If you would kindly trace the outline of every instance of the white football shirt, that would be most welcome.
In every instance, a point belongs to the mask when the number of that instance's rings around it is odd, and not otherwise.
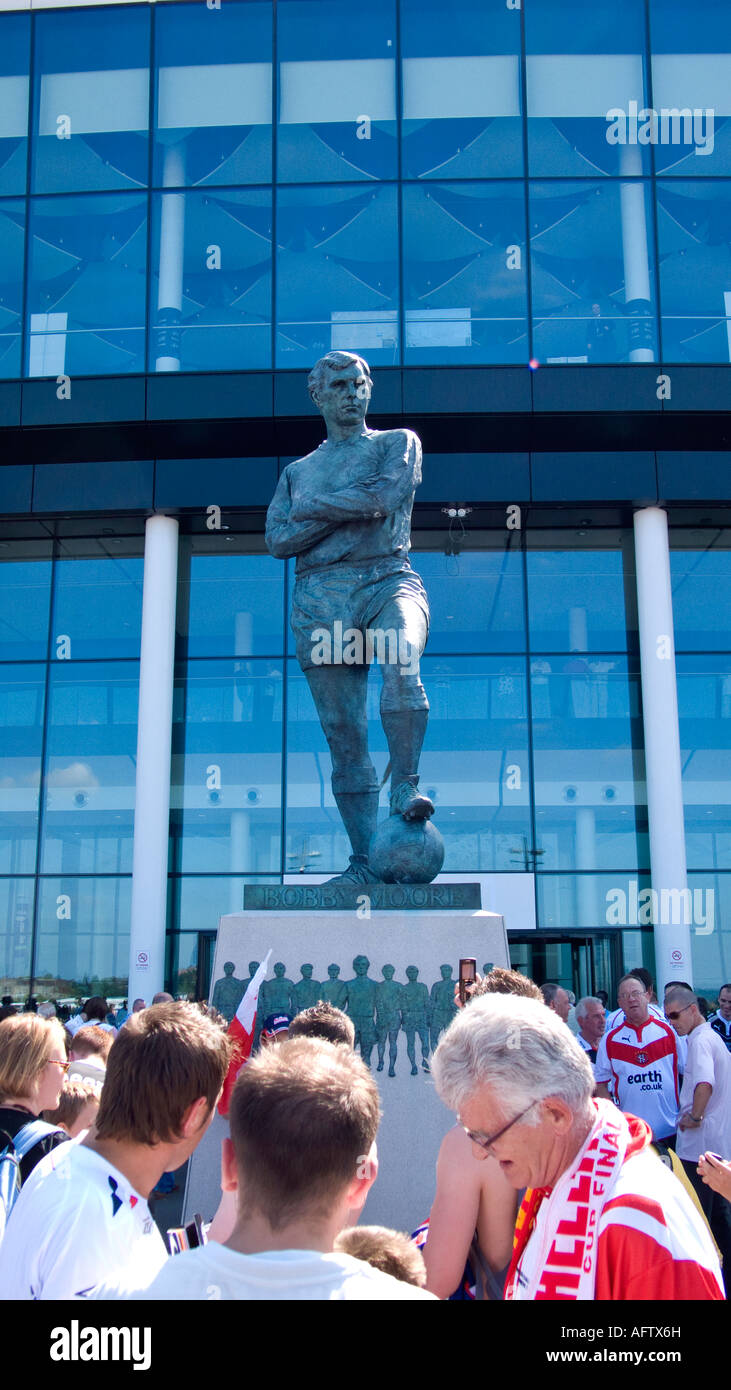
[[[676,1132],[679,1100],[678,1038],[670,1025],[651,1013],[646,1022],[636,1029],[624,1020],[603,1036],[598,1049],[595,1073],[597,1083],[610,1083],[616,1102],[622,1110],[642,1118],[650,1125],[655,1140],[664,1140]]]

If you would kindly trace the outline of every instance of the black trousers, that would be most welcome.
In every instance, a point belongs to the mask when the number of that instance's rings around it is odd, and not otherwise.
[[[731,1203],[705,1183],[697,1172],[697,1162],[681,1160],[685,1171],[696,1193],[722,1257],[722,1269],[727,1298],[731,1284]]]

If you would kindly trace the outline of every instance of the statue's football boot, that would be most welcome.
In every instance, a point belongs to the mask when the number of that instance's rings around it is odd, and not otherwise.
[[[349,867],[342,873],[327,881],[328,884],[368,884],[381,882],[377,874],[371,869],[365,856],[351,854]]]
[[[434,805],[429,797],[418,791],[418,776],[411,780],[404,780],[392,791],[390,799],[390,815],[400,815],[407,820],[421,820],[430,818],[434,813]]]

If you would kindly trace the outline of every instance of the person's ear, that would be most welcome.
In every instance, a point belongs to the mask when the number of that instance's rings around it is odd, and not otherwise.
[[[357,1163],[355,1174],[347,1190],[345,1201],[351,1217],[360,1212],[364,1205],[369,1192],[378,1175],[378,1157],[375,1139],[367,1155],[360,1156]]]
[[[559,1135],[563,1135],[570,1131],[574,1123],[574,1115],[572,1109],[561,1097],[549,1096],[543,1100],[542,1107],[543,1116]]]
[[[233,1143],[230,1138],[226,1138],[222,1141],[221,1164],[221,1187],[223,1192],[233,1192],[238,1190],[238,1170]]]
[[[214,1112],[214,1107],[210,1107],[207,1097],[202,1096],[192,1103],[184,1113],[180,1134],[181,1138],[187,1139],[198,1133],[207,1124]]]

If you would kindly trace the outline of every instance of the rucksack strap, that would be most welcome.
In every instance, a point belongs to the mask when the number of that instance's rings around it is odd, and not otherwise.
[[[37,1143],[48,1135],[57,1134],[66,1134],[62,1130],[41,1120],[37,1119],[28,1122],[17,1132],[12,1144],[19,1163]]]

